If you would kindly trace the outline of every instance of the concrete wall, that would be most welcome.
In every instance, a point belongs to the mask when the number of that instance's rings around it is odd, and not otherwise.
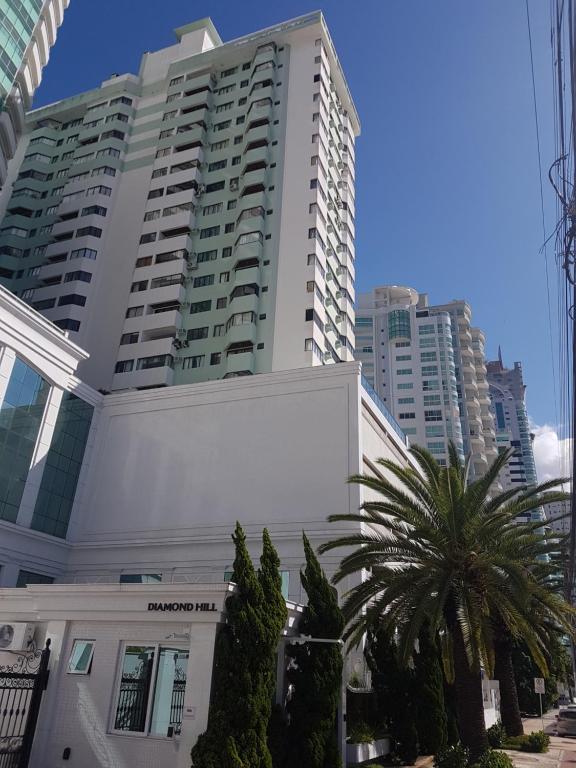
[[[326,522],[328,514],[355,511],[361,503],[360,488],[346,485],[346,477],[361,470],[364,451],[372,459],[385,454],[401,461],[407,459],[400,440],[385,433],[385,424],[376,412],[361,419],[359,365],[352,363],[240,379],[106,396],[90,465],[86,470],[83,496],[76,500],[81,510],[65,579],[81,581],[118,580],[120,573],[163,573],[163,580],[222,580],[234,557],[230,535],[237,519],[244,525],[253,557],[260,554],[262,528],[267,526],[281,557],[283,570],[290,570],[290,599],[303,600],[298,574],[303,562],[302,529],[316,546],[346,529]],[[338,553],[322,559],[328,574],[335,570],[342,554]]]

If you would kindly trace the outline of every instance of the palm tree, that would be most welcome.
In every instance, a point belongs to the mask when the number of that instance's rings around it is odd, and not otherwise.
[[[411,659],[416,638],[426,620],[441,639],[445,673],[449,681],[454,680],[458,704],[461,740],[470,750],[472,763],[488,749],[484,720],[481,675],[482,666],[490,676],[494,667],[494,617],[498,617],[507,631],[528,641],[534,660],[546,671],[544,636],[531,625],[535,616],[545,616],[571,633],[572,610],[564,600],[533,575],[552,548],[534,524],[518,525],[515,518],[548,502],[564,499],[566,494],[552,491],[562,480],[547,482],[533,488],[493,492],[499,474],[511,457],[512,450],[499,455],[482,478],[469,483],[470,459],[463,463],[452,443],[449,449],[449,465],[442,468],[429,452],[417,446],[410,449],[417,467],[403,466],[382,458],[377,463],[387,474],[353,476],[349,480],[374,492],[379,498],[364,502],[358,513],[330,516],[330,520],[360,524],[360,530],[321,546],[321,553],[340,547],[356,548],[342,559],[335,583],[357,573],[367,577],[348,592],[343,608],[348,625],[344,635],[352,644],[360,642],[366,631],[377,626],[395,629],[403,664]]]

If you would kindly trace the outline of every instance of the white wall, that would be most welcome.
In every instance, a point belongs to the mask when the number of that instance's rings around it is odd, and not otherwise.
[[[315,547],[346,529],[326,521],[328,514],[356,511],[360,503],[360,489],[346,484],[348,476],[361,470],[364,439],[369,457],[384,455],[406,460],[401,442],[379,430],[371,434],[361,421],[359,364],[353,363],[147,391],[106,396],[90,464],[86,469],[83,495],[76,502],[81,511],[65,579],[72,581],[118,580],[120,572],[163,573],[164,580],[221,580],[233,561],[231,534],[238,519],[247,532],[252,555],[260,555],[262,529],[267,526],[280,555],[283,570],[290,570],[290,599],[303,600],[298,573],[304,561],[301,538],[304,529]],[[342,553],[323,557],[323,565],[329,574],[335,571]]]

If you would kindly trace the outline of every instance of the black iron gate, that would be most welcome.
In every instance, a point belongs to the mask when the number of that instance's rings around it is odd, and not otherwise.
[[[25,652],[18,656],[14,664],[7,666],[0,666],[0,768],[27,768],[29,761],[42,695],[48,680],[48,665],[50,653],[50,639],[43,650]]]

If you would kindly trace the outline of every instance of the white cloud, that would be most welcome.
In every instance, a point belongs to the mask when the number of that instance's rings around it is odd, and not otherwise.
[[[556,477],[569,476],[571,438],[560,438],[556,427],[547,424],[540,426],[531,424],[531,430],[534,434],[533,449],[538,479],[541,483]]]

